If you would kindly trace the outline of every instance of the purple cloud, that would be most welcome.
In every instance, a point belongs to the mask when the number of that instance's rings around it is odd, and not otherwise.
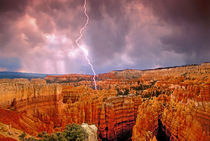
[[[169,1],[165,0],[158,1],[154,0],[120,0],[116,1],[110,0],[87,0],[87,7],[90,21],[83,38],[80,43],[85,45],[89,51],[90,58],[93,63],[97,73],[107,72],[112,70],[129,68],[144,69],[205,62],[210,60],[210,4],[208,0],[187,0],[179,1],[173,0]],[[92,73],[80,50],[76,48],[74,40],[78,37],[80,29],[86,20],[83,11],[83,0],[34,0],[30,1],[24,0],[17,1],[9,0],[1,0],[0,3],[0,61],[18,66],[11,69],[10,65],[0,64],[0,68],[16,71],[21,71],[45,73]],[[17,58],[18,62],[5,61],[5,58]]]

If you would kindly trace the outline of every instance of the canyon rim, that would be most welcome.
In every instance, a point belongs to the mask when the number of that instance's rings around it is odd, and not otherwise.
[[[210,16],[210,0],[0,0],[0,141],[210,141]]]

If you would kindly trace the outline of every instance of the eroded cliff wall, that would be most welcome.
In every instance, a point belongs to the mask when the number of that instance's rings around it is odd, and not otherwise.
[[[210,94],[210,64],[202,64],[202,65],[142,71],[131,70],[119,71],[114,71],[110,73],[98,75],[97,78],[98,90],[93,90],[93,84],[91,81],[91,76],[81,75],[73,75],[52,77],[48,76],[46,80],[42,79],[34,79],[30,80],[24,79],[0,79],[0,122],[4,123],[33,135],[43,131],[51,132],[56,131],[63,130],[66,124],[73,123],[83,124],[81,123],[95,124],[98,128],[98,138],[105,140],[121,140],[132,136],[132,140],[155,140],[160,138],[159,134],[160,130],[171,140],[209,140],[210,120],[209,110]]]

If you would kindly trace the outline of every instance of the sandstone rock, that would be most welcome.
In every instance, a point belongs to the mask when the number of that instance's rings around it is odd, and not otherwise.
[[[94,125],[89,125],[85,123],[84,123],[80,126],[83,128],[84,128],[88,135],[88,140],[86,141],[98,141],[97,138],[97,130],[98,130],[96,126]]]
[[[24,79],[0,79],[0,122],[7,124],[33,135],[43,131],[51,132],[64,130],[65,124],[74,123],[83,124],[81,123],[94,124],[98,129],[98,139],[119,140],[126,135],[130,136],[133,130],[132,140],[156,140],[156,136],[160,128],[169,136],[171,140],[209,140],[210,114],[210,105],[209,101],[210,85],[210,64],[201,64],[203,65],[188,66],[150,70],[141,71],[137,70],[114,71],[109,73],[97,75],[98,90],[93,90],[92,76],[88,75],[76,75],[48,76],[44,79],[34,79],[30,80]],[[161,121],[162,127],[158,126]]]

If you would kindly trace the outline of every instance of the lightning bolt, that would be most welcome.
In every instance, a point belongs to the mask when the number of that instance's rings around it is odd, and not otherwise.
[[[84,6],[83,4],[84,12],[84,13],[86,17],[86,21],[85,23],[80,30],[80,34],[79,36],[75,41],[76,45],[80,48],[84,55],[87,62],[91,69],[93,73],[93,78],[95,89],[97,90],[96,75],[94,68],[88,56],[88,50],[84,47],[79,44],[79,42],[83,36],[85,29],[86,29],[89,22],[89,17],[87,13],[87,7],[86,9],[87,1],[88,0],[84,0]]]

